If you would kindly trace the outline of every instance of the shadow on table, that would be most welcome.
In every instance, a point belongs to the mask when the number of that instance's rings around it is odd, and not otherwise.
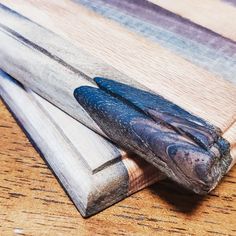
[[[208,196],[202,196],[191,193],[180,186],[179,185],[168,180],[164,180],[149,187],[149,190],[154,194],[158,195],[158,197],[162,199],[168,203],[171,207],[173,211],[180,212],[187,214],[193,214],[204,201]]]

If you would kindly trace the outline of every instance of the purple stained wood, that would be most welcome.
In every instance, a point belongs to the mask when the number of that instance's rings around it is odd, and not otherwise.
[[[222,0],[225,2],[229,3],[234,6],[236,6],[236,0]]]
[[[105,17],[113,21],[115,21],[132,31],[140,34],[158,43],[163,47],[168,49],[192,63],[205,69],[218,76],[235,83],[236,63],[236,43],[190,21],[172,13],[154,4],[144,0],[133,1],[133,0],[122,1],[114,0],[98,0],[94,1],[84,0],[75,0],[76,2]]]
[[[113,0],[99,0],[112,6],[114,6],[124,11],[137,17],[148,21],[171,31],[177,34],[181,35],[197,42],[208,46],[216,50],[222,49],[229,57],[236,53],[236,44],[230,39],[224,37],[208,29],[194,23],[159,6],[147,1],[143,0],[129,0],[125,1]],[[227,42],[227,47],[225,46]]]

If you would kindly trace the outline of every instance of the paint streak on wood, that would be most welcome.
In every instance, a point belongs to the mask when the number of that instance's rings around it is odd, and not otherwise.
[[[221,131],[203,120],[188,113],[172,103],[157,95],[141,90],[135,88],[128,85],[107,79],[101,78],[94,78],[95,81],[99,87],[81,86],[75,90],[74,95],[77,100],[84,108],[103,131],[112,141],[126,150],[129,150],[137,154],[158,168],[171,179],[191,190],[199,194],[205,194],[214,188],[219,181],[225,174],[232,162],[232,158],[229,153],[230,149],[229,143],[221,137]]]

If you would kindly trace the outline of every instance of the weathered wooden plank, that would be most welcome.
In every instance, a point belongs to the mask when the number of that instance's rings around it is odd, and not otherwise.
[[[100,136],[76,122],[70,117],[28,89],[27,92],[8,76],[4,72],[0,71],[0,93],[6,103],[37,146],[75,204],[83,216],[88,216],[97,212],[113,204],[132,193],[154,182],[164,177],[152,166],[134,155],[130,158],[126,153],[121,154],[118,149]],[[68,132],[63,126],[70,126],[75,133]],[[105,163],[110,160],[115,160],[114,158],[119,159],[115,162]],[[95,165],[90,161],[94,161]]]
[[[129,32],[123,28],[112,22],[99,16],[72,2],[62,1],[49,1],[51,2],[22,0],[16,3],[14,1],[8,0],[2,2],[47,28],[65,37],[79,47],[83,48],[98,58],[113,66],[123,73],[128,75],[134,81],[140,83],[148,88],[189,111],[199,116],[224,130],[233,122],[236,111],[236,104],[233,102],[236,91],[235,85],[216,77],[204,70],[171,53],[157,44]],[[42,13],[45,17],[41,17]]]
[[[1,27],[3,32],[0,34],[3,40],[1,47],[2,52],[2,59],[3,67],[7,72],[16,77],[22,82],[33,88],[34,90],[50,100],[60,107],[65,110],[90,127],[104,135],[104,132],[101,131],[94,122],[90,123],[91,119],[88,115],[79,105],[77,110],[70,109],[70,111],[64,103],[64,101],[68,96],[70,101],[72,101],[70,105],[74,106],[75,100],[72,95],[74,88],[83,85],[92,85],[84,71],[75,70],[64,61],[62,62],[60,58],[52,57],[54,48],[45,46],[45,48],[31,42],[34,36],[26,36],[31,37],[31,41],[20,33],[19,32],[23,29],[19,26],[13,30],[6,25],[7,20]],[[230,103],[236,90],[234,86],[226,81],[215,77],[208,73],[201,70],[185,61],[182,61],[184,65],[182,69],[187,73],[190,68],[194,69],[197,79],[191,79],[191,83],[187,85],[191,88],[188,92],[189,98],[193,98],[192,92],[194,81],[196,84],[195,90],[200,88],[202,94],[195,94],[201,98],[204,93],[204,103],[199,100],[192,104],[191,113],[194,107],[204,105],[208,112],[210,109],[212,112],[214,107],[214,113],[218,112],[222,113],[221,106],[224,103],[232,106],[233,108],[227,115],[231,122],[234,117],[234,104]],[[135,84],[136,86],[140,86],[139,82],[145,85],[150,89],[153,89],[153,86],[147,86],[146,80],[138,80],[135,78],[132,80],[119,73],[119,76],[116,76],[116,80],[125,80],[126,83]],[[14,54],[12,49],[8,49],[7,44],[3,44],[10,35],[9,41],[11,46],[15,45],[13,49],[17,48],[18,52],[18,58]],[[160,48],[159,49],[164,55],[176,60],[178,66],[178,60],[182,59],[177,57]],[[47,70],[54,74],[53,78],[50,74],[51,84],[48,83],[47,73],[43,75],[44,71],[41,71],[41,67],[47,68]],[[183,82],[184,74],[181,73],[182,77],[181,76],[173,80],[175,84],[182,82],[182,87],[186,86]],[[43,35],[46,29],[34,27],[34,23],[28,21],[31,25],[32,28],[38,31]],[[25,71],[30,71],[32,78],[35,72],[40,80],[34,80],[29,77]],[[67,91],[65,92],[63,76],[71,77],[69,82],[67,79]],[[204,81],[209,81],[207,87],[202,87],[198,84],[200,79],[203,78],[202,85]],[[219,98],[217,97],[218,92],[224,94],[224,98],[217,101],[214,100]],[[62,91],[64,97],[57,95],[61,93],[55,92],[55,85],[57,89]],[[172,91],[165,90],[164,97],[168,94],[172,96]],[[76,80],[76,76],[80,75],[82,79],[79,84]],[[215,125],[217,116],[213,121],[208,117],[208,120]],[[155,80],[152,85],[155,84],[159,86],[162,80],[158,80],[157,84]],[[220,117],[224,122],[228,122],[227,117]],[[116,74],[116,70],[110,67],[111,73]],[[17,67],[18,71],[12,69],[11,67],[13,64]],[[26,64],[19,61],[23,58],[28,62]],[[5,13],[9,14],[9,11],[3,8],[3,14]],[[42,65],[36,70],[35,63]],[[123,35],[127,32],[120,28],[119,33],[123,31]],[[207,104],[206,100],[211,101],[211,105]],[[85,66],[90,67],[89,60]],[[90,57],[85,55],[84,61]],[[133,38],[127,33],[127,38]],[[216,94],[212,93],[213,88],[216,92]],[[219,128],[223,129],[225,127],[220,125]],[[133,40],[136,45],[140,43]],[[7,58],[7,61],[4,61],[3,58]],[[29,60],[29,58],[34,58],[34,60]],[[62,69],[64,74],[60,73]],[[24,18],[24,22],[28,20]],[[24,27],[23,28],[24,35],[25,34]],[[155,92],[161,93],[159,90]],[[176,82],[179,78],[181,80]],[[83,114],[87,115],[85,118]],[[37,53],[34,53],[36,49]],[[210,76],[210,79],[206,76]],[[83,82],[87,79],[87,82]],[[182,102],[186,102],[183,99]],[[148,48],[149,44],[146,45]],[[87,17],[85,13],[85,18]],[[101,22],[101,27],[103,22]],[[204,77],[199,77],[201,75]],[[12,27],[14,27],[12,23]],[[21,53],[26,52],[28,53]]]
[[[175,1],[167,0],[147,0],[152,2],[186,18],[194,22],[220,34],[230,39],[236,41],[236,25],[235,27],[236,8],[232,5],[229,4],[222,0],[208,0],[203,2],[205,3],[201,3],[196,0],[183,0],[185,1],[179,0]]]

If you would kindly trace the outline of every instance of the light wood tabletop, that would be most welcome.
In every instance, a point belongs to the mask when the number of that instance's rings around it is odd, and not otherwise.
[[[236,168],[233,168],[214,191],[207,196],[202,197],[184,192],[178,187],[166,181],[156,184],[144,190],[139,192],[96,215],[87,219],[83,219],[55,177],[42,158],[34,148],[5,106],[1,100],[0,105],[0,158],[1,162],[0,169],[0,235],[100,235],[175,235],[236,235]]]

